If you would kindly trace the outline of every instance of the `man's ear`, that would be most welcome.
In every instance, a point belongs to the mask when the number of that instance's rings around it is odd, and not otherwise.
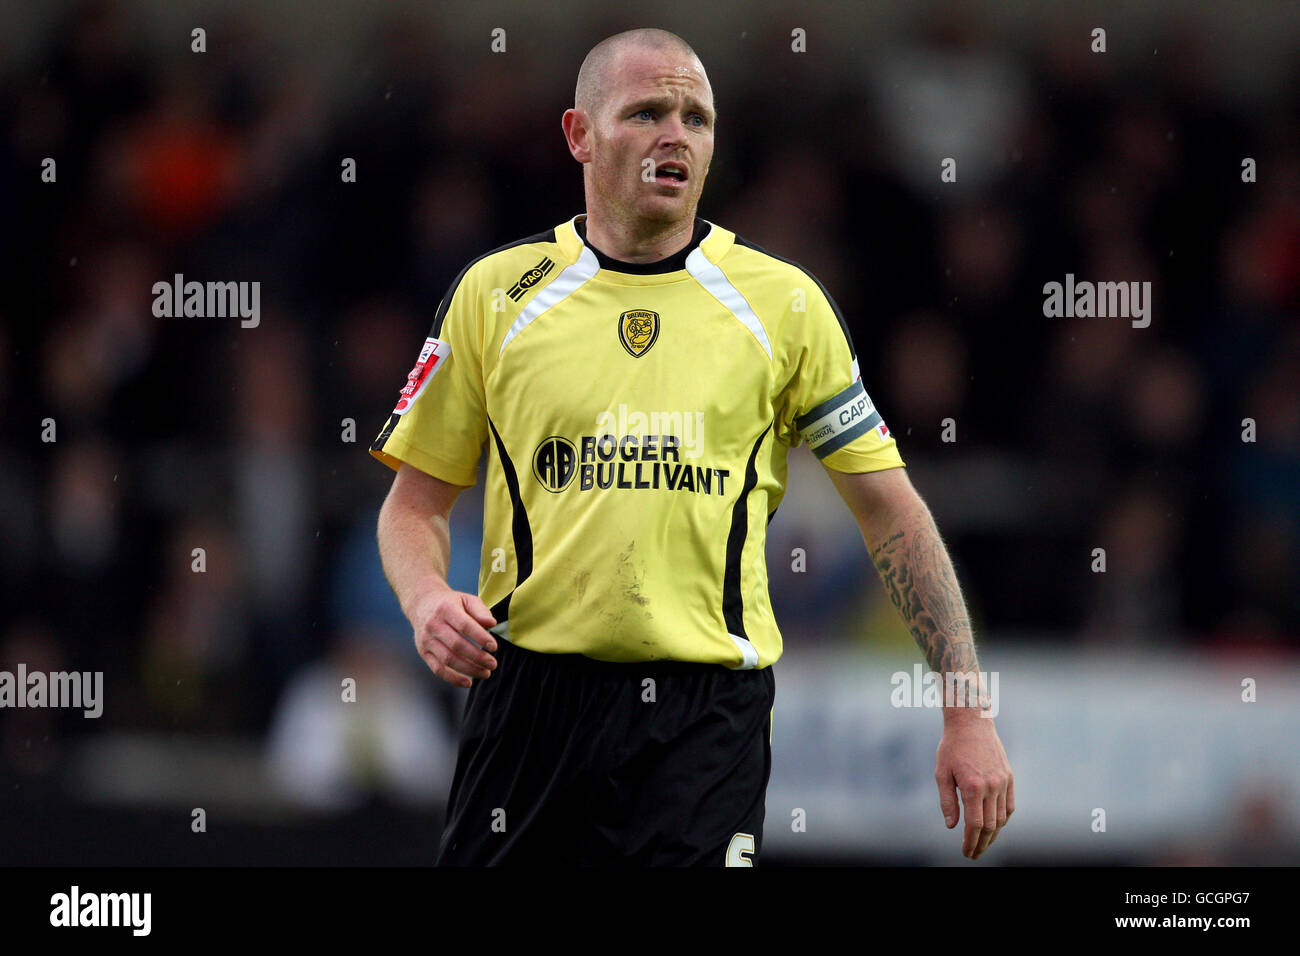
[[[590,139],[590,128],[589,117],[585,111],[573,107],[565,111],[562,117],[562,126],[570,152],[578,162],[585,164],[591,162]]]

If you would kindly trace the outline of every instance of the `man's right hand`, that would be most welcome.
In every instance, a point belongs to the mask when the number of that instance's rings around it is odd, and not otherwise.
[[[420,655],[435,675],[453,685],[467,688],[472,685],[472,678],[488,678],[496,665],[496,659],[489,653],[497,650],[497,639],[485,629],[497,623],[487,607],[477,595],[452,590],[448,585],[428,590],[414,605],[408,617],[413,627],[415,644]]]

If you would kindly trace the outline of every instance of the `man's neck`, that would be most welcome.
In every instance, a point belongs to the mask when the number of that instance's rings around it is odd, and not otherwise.
[[[630,263],[652,263],[669,257],[685,248],[691,242],[695,229],[695,215],[690,216],[680,221],[659,227],[655,223],[648,227],[642,224],[625,224],[612,220],[592,216],[587,212],[585,220],[586,241],[610,258]]]

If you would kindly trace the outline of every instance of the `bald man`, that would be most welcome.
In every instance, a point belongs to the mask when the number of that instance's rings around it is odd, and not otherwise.
[[[369,451],[397,473],[380,515],[378,536],[385,572],[413,627],[415,645],[435,676],[469,690],[438,863],[446,865],[754,865],[761,850],[775,690],[772,668],[783,647],[768,595],[764,535],[785,491],[787,451],[804,442],[822,463],[856,519],[883,582],[934,671],[952,679],[936,766],[941,810],[951,828],[965,803],[964,855],[980,857],[1015,808],[1011,772],[990,715],[961,592],[928,510],[907,479],[896,443],[861,382],[851,337],[834,301],[812,274],[696,214],[713,153],[716,112],[705,68],[685,40],[663,30],[642,29],[611,36],[592,49],[580,68],[573,106],[561,118],[568,149],[583,168],[586,211],[546,231],[485,254],[462,269],[444,297],[397,403]],[[459,491],[474,484],[483,449],[488,455],[479,593],[458,593],[448,586],[448,517]]]

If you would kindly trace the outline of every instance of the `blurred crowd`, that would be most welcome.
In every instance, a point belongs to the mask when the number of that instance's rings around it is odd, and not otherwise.
[[[440,70],[433,52],[461,41],[400,17],[378,19],[357,37],[368,66],[339,101],[252,22],[231,17],[208,24],[208,53],[147,57],[128,7],[93,1],[77,6],[47,33],[37,67],[0,75],[0,662],[105,671],[109,706],[97,728],[265,737],[277,779],[306,802],[334,808],[377,786],[419,802],[445,789],[452,744],[433,754],[409,742],[451,735],[461,697],[426,673],[379,566],[373,527],[392,474],[367,454],[451,280],[470,258],[582,211],[581,176],[559,133],[572,85],[531,83],[527,67],[555,50],[466,59],[466,69]],[[748,34],[745,70],[690,34],[710,72],[720,113],[716,156],[700,214],[817,274],[849,319],[865,381],[951,546],[980,634],[996,640],[1300,648],[1300,82],[1281,97],[1234,101],[1197,31],[1181,28],[1143,71],[1115,69],[1065,27],[1012,46],[955,17],[935,17],[862,61],[790,54],[788,26],[776,23]],[[773,599],[789,644],[896,640],[898,631],[851,521],[813,458],[792,453],[791,494],[769,530]],[[151,287],[179,272],[188,279],[261,282],[262,322],[154,317]],[[1043,316],[1043,285],[1066,277],[1152,282],[1152,322]],[[58,715],[28,712],[4,723],[4,765],[32,779],[48,771]],[[476,588],[481,484],[453,514],[453,586]],[[358,677],[357,715],[338,724],[320,704]],[[566,50],[573,75],[591,42],[634,24],[613,20]],[[385,713],[377,685],[408,703]],[[939,180],[944,157],[956,158],[956,183]],[[45,157],[57,160],[56,182],[40,182]],[[343,158],[356,159],[357,182],[342,182]],[[1243,158],[1256,160],[1257,182],[1242,182]],[[791,549],[806,549],[807,571],[792,569]]]

